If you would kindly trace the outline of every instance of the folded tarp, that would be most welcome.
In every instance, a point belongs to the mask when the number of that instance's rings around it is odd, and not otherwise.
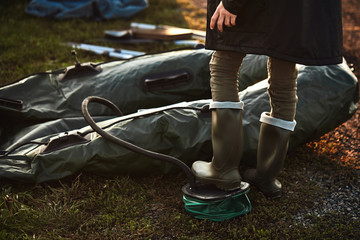
[[[148,6],[147,0],[70,0],[32,0],[26,8],[26,12],[33,15],[41,17],[48,17],[61,19],[68,18],[89,18],[104,19],[125,18],[129,18],[136,14]]]
[[[97,78],[98,82],[113,82],[105,88],[96,90],[99,95],[114,102],[119,106],[134,98],[142,102],[137,105],[138,109],[152,101],[159,105],[165,96],[172,101],[179,101],[181,94],[185,102],[175,104],[167,104],[135,113],[132,109],[127,111],[131,113],[121,117],[111,117],[103,106],[91,104],[90,111],[105,130],[115,136],[149,150],[170,155],[179,159],[190,166],[193,161],[200,159],[209,160],[212,154],[211,143],[211,112],[198,110],[211,103],[209,99],[201,99],[202,94],[209,94],[208,63],[212,52],[204,50],[187,51],[174,52],[142,57],[128,61],[119,61],[100,65],[103,70]],[[60,111],[57,119],[48,119],[44,122],[23,127],[16,124],[16,116],[24,120],[33,113],[26,112],[26,108],[31,108],[37,104],[25,104],[23,110],[16,110],[10,107],[0,107],[0,113],[7,121],[1,121],[3,132],[7,127],[16,129],[1,142],[0,147],[6,155],[0,158],[0,177],[33,182],[42,182],[67,176],[81,170],[102,174],[111,175],[122,173],[136,173],[147,174],[155,172],[167,173],[179,170],[176,166],[155,160],[125,149],[102,138],[90,128],[79,114],[81,102],[87,94],[83,93],[78,95],[76,105],[66,104],[72,111],[67,115]],[[321,135],[345,121],[356,111],[358,99],[357,80],[344,61],[343,64],[319,67],[298,65],[299,71],[298,84],[297,125],[290,141],[291,148]],[[239,75],[240,87],[246,89],[238,93],[245,104],[243,115],[244,135],[245,139],[243,165],[254,165],[260,125],[259,118],[261,113],[269,110],[266,79],[247,87],[250,83],[257,82],[256,78],[266,76],[266,56],[248,55],[245,60]],[[155,89],[158,94],[150,93],[146,91],[138,92],[138,88],[144,89],[142,84],[138,85],[116,84],[116,78],[109,73],[115,71],[117,75],[138,72],[139,76],[128,77],[125,82],[136,82],[144,76],[182,69],[198,72],[197,66],[201,66],[203,74],[193,75],[192,81],[183,83],[172,88],[166,85],[165,89]],[[0,97],[10,97],[9,92],[19,92],[19,98],[31,85],[25,85],[37,78],[40,90],[44,84],[37,75],[33,75],[18,82],[0,89]],[[67,91],[80,89],[82,81],[84,89],[88,79],[82,77],[79,83],[77,78],[63,82],[74,83]],[[50,105],[57,106],[63,105],[66,98],[48,99]],[[194,86],[205,86],[197,101],[193,90]],[[36,86],[32,93],[32,100],[44,95],[44,90],[38,92]],[[50,84],[59,95],[71,96],[70,92],[66,92]],[[126,71],[116,71],[126,63],[131,68]],[[94,95],[94,89],[104,85],[93,85],[88,95]],[[44,73],[47,84],[52,83],[51,78]],[[123,99],[115,94],[121,95],[124,89],[128,91]],[[187,60],[178,62],[178,56]],[[61,71],[47,75],[59,75]],[[29,102],[29,96],[24,102]],[[156,97],[161,100],[155,101]]]

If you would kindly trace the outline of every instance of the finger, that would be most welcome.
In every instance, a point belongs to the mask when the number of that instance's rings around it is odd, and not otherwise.
[[[224,31],[223,30],[224,17],[220,15],[220,16],[217,22],[217,27],[220,32]]]
[[[235,15],[236,16],[232,16],[231,19],[231,26],[236,26],[236,20],[237,16]]]
[[[231,18],[229,16],[225,16],[224,23],[227,27],[231,27],[231,20],[230,22]]]
[[[211,18],[210,25],[210,29],[213,30],[217,21],[218,17],[219,16],[218,11],[215,11],[215,12]]]

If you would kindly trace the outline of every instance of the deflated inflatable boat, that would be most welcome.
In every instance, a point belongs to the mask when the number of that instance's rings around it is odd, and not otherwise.
[[[99,126],[108,133],[126,141],[146,149],[175,157],[190,166],[193,161],[201,159],[210,160],[212,154],[211,143],[211,115],[207,107],[210,102],[209,71],[208,65],[212,51],[199,49],[178,51],[138,57],[134,59],[97,64],[80,64],[55,71],[31,75],[0,89],[0,150],[0,177],[29,182],[41,182],[63,178],[80,170],[109,175],[124,173],[151,173],[156,172],[167,173],[179,170],[175,165],[150,158],[126,149],[106,140],[88,126],[82,115],[81,104],[87,96],[98,96],[113,102],[123,113],[112,117],[112,112],[105,107],[97,104],[89,104],[89,111]],[[290,148],[294,147],[330,131],[349,118],[357,110],[358,94],[358,81],[344,60],[343,64],[328,66],[307,66],[299,65],[298,87],[297,124],[290,141]],[[244,137],[245,138],[243,165],[254,165],[260,124],[259,119],[262,112],[270,110],[267,92],[266,56],[247,55],[239,74],[239,96],[245,104],[243,115]]]

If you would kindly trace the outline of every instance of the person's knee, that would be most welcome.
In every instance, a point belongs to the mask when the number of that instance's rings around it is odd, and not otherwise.
[[[269,77],[275,77],[281,79],[296,78],[298,74],[298,70],[296,64],[297,63],[282,60],[270,57],[269,56],[268,63],[268,67]]]

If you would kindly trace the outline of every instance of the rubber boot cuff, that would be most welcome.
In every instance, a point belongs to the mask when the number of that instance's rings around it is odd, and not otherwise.
[[[216,101],[212,101],[209,106],[209,109],[237,109],[242,110],[244,106],[244,102],[243,101],[235,102],[226,101],[222,102]]]
[[[293,131],[294,131],[296,125],[296,121],[295,120],[291,121],[288,121],[277,118],[270,116],[270,113],[268,112],[264,112],[262,114],[261,113],[260,122],[264,123],[281,128],[286,130]]]

